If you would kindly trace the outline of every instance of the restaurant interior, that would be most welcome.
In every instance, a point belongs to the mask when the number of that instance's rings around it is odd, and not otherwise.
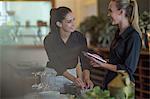
[[[1,99],[75,99],[73,95],[61,94],[55,91],[49,91],[49,93],[42,93],[43,86],[41,87],[42,80],[43,74],[45,78],[46,77],[43,72],[45,69],[48,58],[46,52],[44,48],[43,41],[46,35],[51,31],[49,27],[50,13],[51,8],[56,8],[61,6],[65,6],[71,9],[75,16],[75,25],[77,30],[84,34],[87,40],[87,44],[88,48],[98,54],[102,55],[104,59],[109,59],[109,48],[112,41],[115,35],[116,28],[110,24],[110,20],[107,16],[107,11],[109,0],[1,0],[0,3],[0,88],[1,88],[0,92]],[[139,23],[142,34],[142,47],[138,64],[136,71],[134,75],[135,81],[135,99],[150,99],[150,37],[150,0],[137,0],[139,7],[139,11],[140,19]],[[107,70],[103,68],[95,68],[93,67],[90,71],[90,77],[95,86],[102,87]],[[52,87],[57,87],[58,80]],[[100,98],[88,98],[91,99],[102,99]],[[69,93],[73,90],[69,89]],[[53,78],[49,78],[51,81]],[[36,87],[32,86],[36,84]],[[115,99],[114,97],[109,99]]]

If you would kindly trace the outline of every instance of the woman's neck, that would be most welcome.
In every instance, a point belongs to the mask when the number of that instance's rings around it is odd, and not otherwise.
[[[60,30],[60,34],[61,38],[64,42],[65,43],[66,43],[71,33],[70,32],[66,32],[62,30]]]
[[[120,32],[119,35],[125,31],[130,25],[128,20],[122,20],[120,24],[119,25]]]

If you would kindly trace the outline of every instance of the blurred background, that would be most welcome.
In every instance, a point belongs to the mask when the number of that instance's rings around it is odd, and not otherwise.
[[[25,95],[32,92],[32,88],[31,87],[34,82],[33,73],[37,72],[42,71],[46,64],[48,60],[46,53],[43,46],[43,41],[44,37],[48,34],[50,30],[49,27],[50,9],[54,7],[65,6],[71,8],[76,18],[76,29],[84,33],[87,39],[89,49],[93,50],[98,53],[103,55],[107,59],[109,55],[109,47],[112,40],[114,36],[115,30],[116,32],[116,27],[112,26],[108,17],[107,16],[107,9],[109,0],[6,0],[2,0],[0,3],[0,77],[1,99],[16,99],[16,97],[21,97]],[[137,0],[139,6],[140,22],[140,27],[143,34],[143,38],[142,39],[143,43],[140,58],[139,64],[137,70],[135,74],[136,82],[136,95],[137,99],[147,99],[150,95],[150,82],[149,84],[150,78],[150,55],[149,51],[150,41],[150,0]],[[103,69],[94,69],[94,67],[91,71],[91,78],[95,85],[101,86],[102,84],[105,73]],[[19,98],[17,99],[23,99]]]

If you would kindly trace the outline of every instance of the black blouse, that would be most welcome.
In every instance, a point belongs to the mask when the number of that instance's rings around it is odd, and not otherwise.
[[[124,70],[128,72],[131,80],[134,81],[134,79],[133,75],[136,69],[138,63],[140,52],[141,47],[142,43],[141,44],[141,39],[138,32],[134,29],[132,27],[128,27],[121,35],[117,35],[119,34],[117,33],[112,43],[110,48],[110,52],[109,63],[112,64],[117,65],[117,70]],[[107,84],[118,74],[116,73],[111,71],[107,71],[109,72],[107,73],[104,85],[105,88],[107,88]]]
[[[87,44],[86,39],[82,33],[76,31],[74,33],[73,31],[65,44],[62,39],[54,34],[49,34],[45,37],[44,42],[44,46],[48,56],[49,62],[47,62],[47,67],[55,69],[58,75],[62,75],[67,69],[75,68],[78,62],[79,57],[80,58],[80,62],[82,67],[82,69],[88,69],[89,67],[87,63],[88,61],[82,53],[82,51],[87,51]]]

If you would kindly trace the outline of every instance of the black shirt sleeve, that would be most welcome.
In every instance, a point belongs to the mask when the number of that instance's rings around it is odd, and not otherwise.
[[[139,57],[140,55],[141,43],[141,39],[138,33],[133,33],[133,34],[130,38],[128,44],[126,44],[126,48],[125,59],[125,63],[123,64],[117,64],[117,70],[126,70],[132,78],[131,74],[132,75],[133,75],[136,69],[138,62]]]
[[[87,70],[91,69],[90,66],[91,68],[89,61],[89,59],[85,57],[83,53],[82,54],[83,51],[87,52],[88,51],[86,38],[85,39],[84,35],[82,35],[82,40],[81,38],[82,44],[82,49],[80,53],[80,57],[79,55],[80,59],[80,61],[82,69],[82,70],[89,69]]]

